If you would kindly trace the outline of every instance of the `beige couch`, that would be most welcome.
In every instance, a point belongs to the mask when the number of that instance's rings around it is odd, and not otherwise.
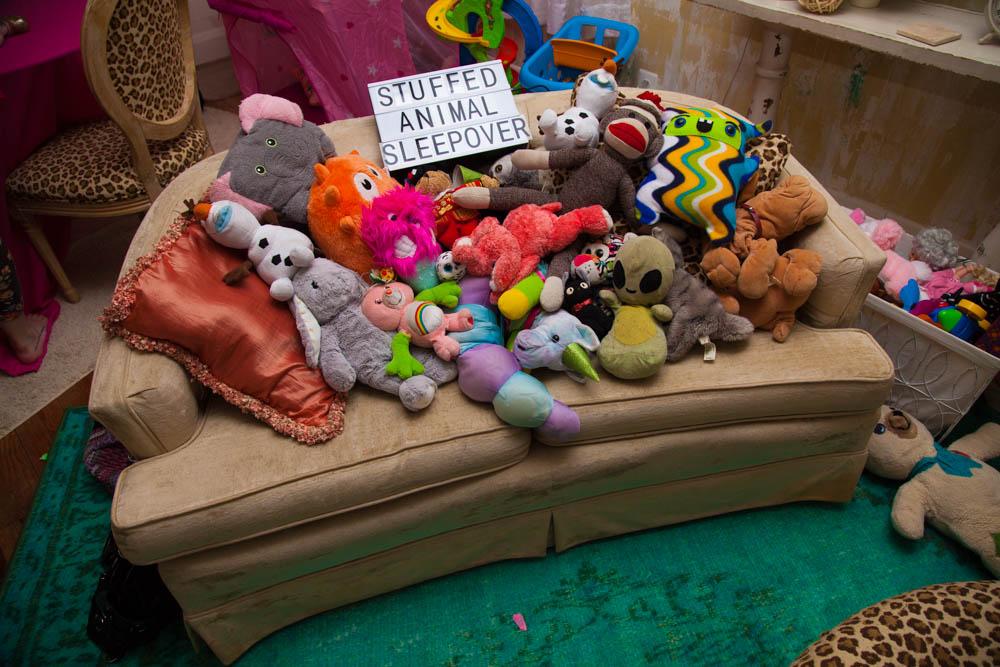
[[[121,475],[112,510],[113,529],[123,554],[138,564],[158,563],[164,580],[182,606],[186,622],[226,664],[266,635],[311,614],[502,558],[542,557],[551,546],[560,551],[587,541],[730,511],[803,500],[848,501],[863,467],[867,439],[892,379],[892,362],[866,332],[848,329],[884,258],[832,201],[828,219],[802,235],[801,244],[822,253],[825,262],[818,288],[801,314],[811,326],[800,325],[782,346],[761,332],[744,344],[720,347],[717,361],[706,364],[696,352],[645,382],[622,382],[603,374],[600,384],[580,385],[558,374],[544,378],[554,395],[579,411],[583,430],[574,441],[553,447],[499,421],[489,406],[465,400],[454,383],[443,388],[429,410],[409,415],[394,399],[359,386],[349,397],[344,435],[324,445],[305,448],[206,393],[167,357],[133,351],[117,338],[102,342],[89,408],[141,460]],[[215,155],[182,174],[159,197],[137,233],[125,265],[149,250],[180,210],[182,200],[205,191],[223,156]],[[376,130],[371,117],[326,126],[341,153],[355,148],[377,160]],[[549,106],[568,107],[566,94],[522,95],[518,101],[530,119]],[[706,105],[707,101],[666,92],[664,99]],[[786,171],[810,176],[793,157]]]

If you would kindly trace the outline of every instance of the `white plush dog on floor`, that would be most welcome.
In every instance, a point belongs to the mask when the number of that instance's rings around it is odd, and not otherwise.
[[[925,426],[907,413],[884,406],[868,445],[869,453],[866,469],[885,478],[906,480],[894,497],[891,520],[898,533],[910,539],[923,538],[925,517],[938,530],[958,540],[980,555],[986,567],[1000,578],[1000,472],[983,461],[1000,455],[1000,423],[987,423],[974,433],[965,436],[946,449],[937,444]]]

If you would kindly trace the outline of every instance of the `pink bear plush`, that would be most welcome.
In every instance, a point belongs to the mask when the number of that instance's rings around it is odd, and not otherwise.
[[[491,302],[495,303],[501,294],[534,271],[542,258],[567,247],[581,234],[602,236],[611,230],[612,218],[605,209],[596,205],[577,209],[560,216],[555,215],[562,206],[558,202],[541,205],[525,204],[510,211],[502,225],[493,217],[484,218],[471,236],[458,239],[453,246],[452,252],[454,260],[465,265],[470,275],[490,276]]]
[[[449,331],[469,331],[473,326],[473,318],[468,308],[446,315],[440,307],[428,301],[417,301],[411,288],[404,283],[394,282],[384,285],[375,285],[368,289],[363,299],[361,307],[362,313],[376,326],[385,331],[400,331],[409,335],[413,343],[421,347],[432,348],[441,359],[449,361],[458,356],[460,347],[458,341],[445,335]]]

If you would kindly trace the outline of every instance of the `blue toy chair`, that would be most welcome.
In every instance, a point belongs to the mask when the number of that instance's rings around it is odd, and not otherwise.
[[[635,50],[639,39],[639,32],[636,27],[626,23],[595,17],[577,16],[568,20],[551,39],[566,39],[590,42],[603,46],[616,36],[616,41],[612,47],[618,54],[613,58],[621,69]],[[520,71],[520,81],[526,92],[540,92],[572,89],[576,79],[583,71],[574,68],[555,65],[552,40],[544,44],[526,60]],[[586,34],[593,30],[593,39]]]

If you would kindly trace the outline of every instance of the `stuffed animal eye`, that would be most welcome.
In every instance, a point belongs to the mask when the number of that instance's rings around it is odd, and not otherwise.
[[[387,216],[389,221],[395,221],[398,219],[398,215],[394,213],[391,213]]]
[[[593,253],[599,258],[600,258],[604,256],[604,250],[602,249],[598,249]]]
[[[644,293],[651,293],[656,291],[662,283],[662,275],[660,271],[656,269],[652,269],[644,274],[640,282],[640,290]]]
[[[728,136],[733,137],[737,135],[737,129],[736,125],[731,123],[727,123],[725,127],[725,132]]]
[[[553,334],[550,339],[554,342],[559,342],[560,339],[558,335],[557,334]]]
[[[267,173],[267,169],[262,165],[255,165],[254,170],[257,174],[261,175],[265,175]]]
[[[583,289],[588,289],[589,285],[585,282],[581,282],[580,284],[580,288]]]
[[[451,263],[447,263],[443,266],[443,270],[447,273],[451,273],[453,271],[453,267]]]
[[[369,168],[369,170],[373,177],[377,178],[380,176],[379,175],[378,171],[374,168]]]
[[[354,183],[357,191],[362,198],[367,201],[372,201],[379,193],[374,183],[366,173],[359,172],[354,175]]]
[[[498,174],[502,172],[503,170],[503,165],[501,164],[496,164],[494,168],[494,173]]]
[[[268,138],[265,140],[265,144],[270,147],[275,147],[279,144],[275,138]]]
[[[674,121],[674,126],[677,128],[683,128],[686,123],[686,118],[682,116],[677,118]]]
[[[319,289],[319,284],[315,281],[311,281],[311,287],[314,289]]]
[[[884,434],[886,431],[886,426],[882,423],[877,423],[874,428],[874,433],[878,435]]]
[[[612,273],[612,281],[614,286],[618,289],[624,289],[626,282],[624,267],[621,263],[616,263]]]
[[[570,295],[574,294],[574,290],[575,291],[573,287],[567,287],[565,291],[566,295]]]

